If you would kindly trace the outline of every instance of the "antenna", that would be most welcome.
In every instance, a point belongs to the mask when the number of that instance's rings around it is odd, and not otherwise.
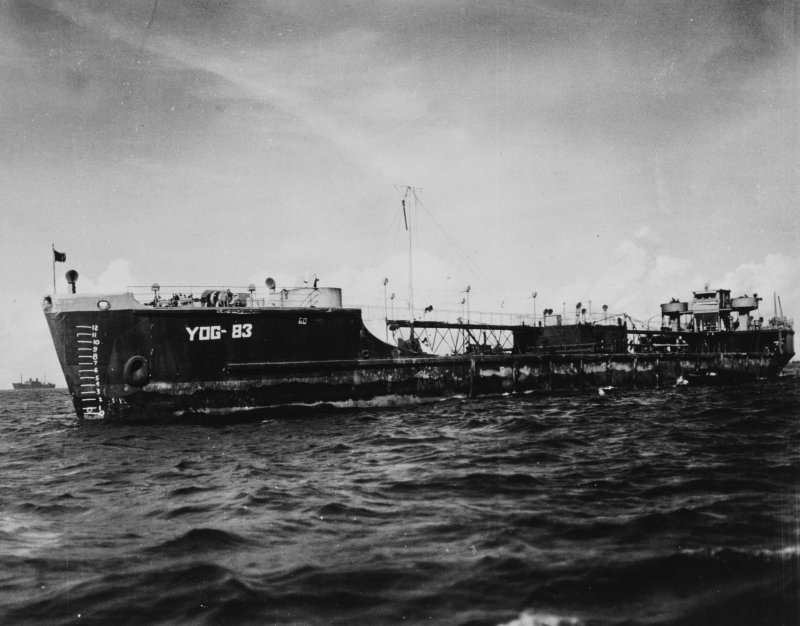
[[[413,198],[416,207],[417,197],[416,195],[417,189],[410,186],[404,186],[404,194],[401,203],[403,213],[405,229],[408,233],[409,241],[409,253],[408,257],[409,267],[409,320],[412,338],[413,338],[414,303],[413,302],[413,249],[412,230],[410,206],[407,206],[407,201]]]

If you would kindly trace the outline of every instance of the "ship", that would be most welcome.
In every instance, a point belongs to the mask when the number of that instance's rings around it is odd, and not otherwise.
[[[22,375],[20,375],[20,382],[12,382],[13,389],[18,390],[50,389],[55,388],[55,383],[48,383],[45,376],[44,381],[40,381],[38,378],[34,379],[30,378],[26,381],[23,382]]]
[[[539,315],[476,322],[469,314],[451,321],[434,321],[410,308],[406,319],[385,313],[383,339],[367,327],[361,308],[342,306],[342,289],[312,285],[280,289],[270,277],[263,287],[184,289],[167,296],[156,283],[144,295],[132,289],[120,293],[76,294],[77,271],[68,271],[69,293],[44,296],[43,310],[78,418],[114,420],[164,420],[196,417],[221,421],[259,415],[259,411],[291,406],[364,406],[501,395],[659,388],[688,384],[735,384],[777,377],[794,355],[794,323],[780,313],[766,319],[758,313],[761,299],[757,294],[732,297],[730,290],[705,288],[694,292],[690,302],[673,298],[660,306],[660,324],[652,329],[623,314],[593,314],[578,302],[573,319],[547,308]]]

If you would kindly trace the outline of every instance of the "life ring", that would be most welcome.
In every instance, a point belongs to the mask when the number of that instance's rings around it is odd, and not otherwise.
[[[130,358],[126,363],[123,369],[123,379],[126,384],[133,387],[142,387],[147,384],[150,379],[150,368],[148,360],[142,356],[137,355]]]
[[[367,349],[363,349],[360,354],[363,359],[368,359],[370,356],[370,351]]]

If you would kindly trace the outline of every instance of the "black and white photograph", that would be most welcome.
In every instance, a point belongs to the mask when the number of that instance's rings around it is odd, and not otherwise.
[[[152,625],[767,626],[800,626],[800,365],[795,357],[794,320],[800,309],[800,6],[797,0],[0,0],[0,245],[5,285],[0,300],[0,623],[12,625]]]

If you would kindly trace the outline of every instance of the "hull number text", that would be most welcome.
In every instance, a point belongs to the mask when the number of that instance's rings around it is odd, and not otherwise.
[[[200,340],[199,341],[217,340],[221,339],[223,335],[228,334],[227,330],[218,325],[208,326],[185,327],[190,341]],[[235,339],[252,337],[252,324],[236,324],[232,325],[230,332],[230,336]]]

